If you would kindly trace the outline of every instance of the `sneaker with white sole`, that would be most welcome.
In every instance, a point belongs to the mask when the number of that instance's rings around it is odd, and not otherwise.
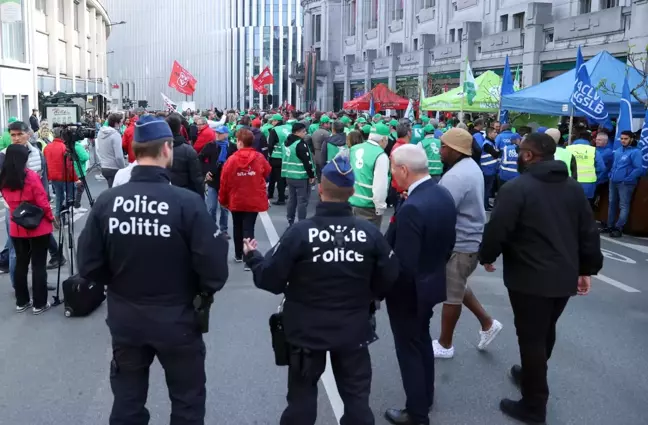
[[[43,313],[51,308],[51,304],[47,303],[43,307],[39,308],[34,307],[33,309],[33,313],[34,315],[38,315]]]
[[[30,308],[31,306],[32,308],[32,302],[31,299],[28,303],[22,306],[16,306],[16,312],[20,313],[24,312]]]
[[[486,331],[479,331],[480,337],[480,341],[477,347],[478,350],[485,350],[490,343],[494,340],[503,328],[502,324],[498,320],[493,320],[493,322],[490,329]]]
[[[447,348],[443,347],[438,341],[439,340],[433,340],[433,344],[434,356],[435,358],[450,359],[454,357],[454,346]]]
[[[83,207],[75,207],[74,209],[76,213],[84,213],[88,212],[88,209]]]

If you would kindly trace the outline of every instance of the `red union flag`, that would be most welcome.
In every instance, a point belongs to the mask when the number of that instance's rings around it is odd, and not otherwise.
[[[185,69],[176,61],[174,61],[172,70],[168,85],[172,88],[176,89],[177,91],[186,95],[192,95],[195,91],[195,86],[197,81],[190,72]]]
[[[263,95],[269,94],[267,88],[260,84],[257,78],[252,77],[252,84],[254,91],[258,92]]]
[[[266,66],[264,70],[260,73],[256,80],[260,85],[264,85],[273,84],[274,82],[274,78],[268,66]]]

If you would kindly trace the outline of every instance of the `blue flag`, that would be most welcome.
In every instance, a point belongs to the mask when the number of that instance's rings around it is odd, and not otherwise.
[[[581,51],[579,46],[577,54],[576,69],[576,79],[572,95],[570,101],[574,108],[582,113],[588,118],[598,122],[603,122],[609,117],[605,105],[596,88],[592,86],[588,72],[583,59]]]
[[[642,128],[640,140],[638,142],[638,147],[641,151],[642,157],[642,164],[644,171],[644,175],[648,170],[648,109],[646,112],[643,128]]]
[[[505,64],[503,72],[503,76],[502,80],[500,97],[503,97],[505,95],[513,94],[515,92],[513,78],[512,80],[508,54],[505,60]],[[509,119],[509,114],[508,110],[500,110],[500,123],[508,123]]]
[[[621,99],[619,105],[619,116],[617,120],[617,124],[615,138],[613,148],[615,150],[622,146],[620,140],[621,133],[624,131],[633,131],[632,126],[631,95],[626,75],[623,87]]]

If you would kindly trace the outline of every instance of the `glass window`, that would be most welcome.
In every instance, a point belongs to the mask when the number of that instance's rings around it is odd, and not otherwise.
[[[421,9],[430,8],[432,8],[436,6],[436,0],[421,0]]]
[[[46,8],[47,0],[36,0],[36,6],[35,4],[36,9],[44,14],[47,14]]]
[[[0,18],[2,22],[1,27],[0,36],[2,40],[2,58],[7,59],[25,62],[25,27],[23,19],[22,6],[23,0],[19,0],[13,2],[3,3],[0,12]]]
[[[316,43],[321,42],[321,15],[313,15],[313,42]]]
[[[508,15],[502,15],[500,18],[501,32],[509,31],[508,30]]]
[[[517,29],[524,28],[524,24],[525,14],[526,13],[522,12],[513,15],[513,29]]]
[[[591,0],[580,0],[579,3],[579,10],[580,14],[584,14],[591,13],[591,7],[592,9]]]
[[[65,22],[65,0],[58,0],[58,20],[59,22],[64,24]]]
[[[345,36],[354,36],[356,33],[356,22],[357,2],[356,0],[352,0],[345,4],[345,9],[344,14],[347,20],[345,27]]]
[[[601,0],[601,9],[606,9],[618,7],[620,4],[619,0]]]
[[[78,3],[74,3],[74,11],[73,15],[74,23],[74,29],[77,31],[79,31],[79,27],[80,17],[79,12],[80,14],[80,9],[81,9]]]

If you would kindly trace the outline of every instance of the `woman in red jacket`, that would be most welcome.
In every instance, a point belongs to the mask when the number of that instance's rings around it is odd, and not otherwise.
[[[54,218],[45,190],[37,173],[26,168],[29,151],[26,147],[18,144],[14,144],[7,147],[5,160],[0,171],[0,190],[9,207],[11,218],[14,211],[21,203],[26,202],[39,207],[43,210],[44,215],[39,225],[34,229],[27,229],[20,226],[10,219],[10,234],[16,255],[16,265],[14,281],[16,300],[16,312],[23,312],[33,306],[33,314],[40,314],[49,309],[50,305],[47,301],[47,277],[46,264],[49,241],[49,236],[53,229],[52,223]],[[33,302],[31,302],[27,279],[30,262],[32,270],[32,280]]]
[[[238,151],[228,158],[222,170],[219,193],[219,203],[232,212],[233,224],[233,234],[235,250],[235,262],[242,262],[244,238],[254,238],[254,231],[256,219],[259,212],[268,211],[268,201],[266,187],[266,179],[271,171],[271,166],[261,153],[253,149],[254,135],[250,130],[242,129],[236,133]]]

